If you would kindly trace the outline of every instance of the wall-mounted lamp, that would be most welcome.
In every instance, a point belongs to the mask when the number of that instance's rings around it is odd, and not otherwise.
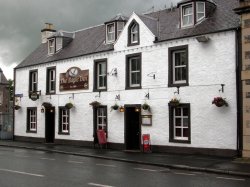
[[[150,95],[149,93],[150,92],[146,93],[145,98],[149,99]]]
[[[126,109],[122,106],[120,106],[119,110],[120,112],[124,112],[125,110]]]
[[[174,92],[174,94],[178,94],[179,96],[179,88],[181,87],[177,86],[176,89],[177,87],[177,91]]]
[[[156,78],[156,74],[155,76],[156,72],[152,72],[146,75],[149,77],[152,77],[154,80]]]
[[[221,84],[221,89],[218,91],[224,93],[224,88],[225,84]]]
[[[117,73],[117,68],[113,68],[108,74],[107,72],[108,75],[117,76],[118,72]]]
[[[135,107],[135,112],[140,112],[140,108],[139,107]]]
[[[204,35],[200,36],[197,36],[196,39],[198,42],[203,42],[204,43],[209,41],[209,37],[208,37]]]
[[[100,99],[101,95],[101,91],[99,91],[98,95],[95,96],[95,98],[99,97]]]
[[[120,94],[119,94],[115,96],[115,100],[120,100]]]
[[[45,107],[43,105],[41,108],[41,113],[44,113],[45,111]]]

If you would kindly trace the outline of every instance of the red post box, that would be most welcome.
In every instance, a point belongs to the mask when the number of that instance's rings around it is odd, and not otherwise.
[[[150,135],[151,134],[143,134],[142,136],[143,148],[143,152],[147,152],[148,153],[152,152],[151,148]]]

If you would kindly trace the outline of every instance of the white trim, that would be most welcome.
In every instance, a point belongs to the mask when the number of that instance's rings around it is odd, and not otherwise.
[[[49,93],[55,93],[56,90],[55,89],[56,83],[55,76],[56,78],[55,73],[55,69],[53,68],[54,69],[49,69],[48,72],[49,76],[48,74],[48,80],[49,78],[48,83],[49,84],[48,87],[49,87],[48,90]],[[53,82],[54,86],[54,88],[52,91],[51,86]],[[51,72],[52,74],[52,79],[51,76]]]
[[[205,18],[206,13],[205,10],[206,10],[205,7],[205,2],[196,2],[196,22],[198,22]],[[199,12],[198,9],[198,4],[203,4],[203,12]],[[203,13],[204,15],[200,18],[198,20],[198,13]]]
[[[139,59],[140,61],[140,57],[133,57],[129,58],[129,87],[137,87],[141,85],[142,84],[133,84],[132,81],[132,74],[136,74],[137,76],[138,72],[140,75],[141,69],[140,67],[139,71],[137,66],[137,70],[132,71],[132,60],[135,59],[136,59],[136,63],[140,62]],[[140,78],[141,80],[141,77]]]
[[[184,53],[182,52],[186,53],[188,51],[184,50],[175,50],[177,51],[173,51],[172,56],[172,63],[171,61],[172,65],[172,69],[173,67],[172,72],[173,70],[172,77],[173,75],[172,79],[174,84],[188,83],[187,82],[187,76],[185,80],[180,80],[176,81],[175,78],[175,70],[178,68],[183,68],[183,67],[187,68],[187,64],[183,65],[180,65],[176,66],[175,63],[175,54],[178,53]]]
[[[107,74],[106,69],[106,61],[99,61],[101,62],[97,62],[97,67],[96,72],[97,70],[97,89],[106,89],[107,85],[105,83],[105,79]],[[103,66],[102,67],[101,69],[105,68],[103,69],[106,71],[102,74],[99,74],[99,69],[100,71],[99,65]],[[104,82],[103,83],[104,86],[101,87],[100,84],[100,77],[103,77]]]
[[[182,28],[189,27],[194,25],[194,7],[193,3],[187,3],[189,4],[181,5],[180,9],[181,13],[181,26]],[[192,14],[185,15],[188,16],[192,16],[192,23],[185,25],[183,23],[183,15],[184,17],[183,12],[185,7],[189,7],[190,5],[192,9]]]
[[[48,39],[48,54],[51,55],[55,54],[55,46],[56,48],[55,42],[55,38],[50,38],[52,39]]]
[[[97,129],[98,131],[100,126],[101,128],[101,129],[106,131],[107,129],[107,117],[105,113],[106,108],[100,107],[101,108],[97,108]],[[100,124],[98,119],[100,119],[101,123]],[[105,124],[105,120],[106,118],[106,122]]]
[[[106,43],[113,43],[115,40],[115,36],[116,30],[115,23],[113,22],[106,25]],[[110,25],[112,29],[113,26],[113,31],[109,32],[108,29]],[[109,40],[108,35],[109,33],[112,37],[113,35],[113,39]]]
[[[36,131],[37,127],[37,113],[36,109],[29,109],[29,123],[30,121],[29,125],[30,129],[29,127],[29,131]]]
[[[61,114],[61,132],[64,133],[69,133],[69,110],[67,109],[62,109]],[[64,117],[66,121],[62,121],[64,120]],[[63,113],[65,110],[65,114]],[[65,129],[64,127],[65,125]]]
[[[184,137],[183,130],[185,129],[189,129],[190,132],[190,128],[188,123],[188,126],[184,126],[184,119],[189,119],[189,116],[184,116],[183,111],[184,108],[187,108],[185,107],[178,107],[173,109],[174,110],[173,113],[173,122],[174,126],[173,130],[174,136],[173,135],[175,141],[176,140],[187,140],[190,138],[188,137]],[[181,129],[181,136],[176,136],[176,129]],[[181,111],[181,112],[180,116],[178,116],[174,113],[176,113],[176,109],[180,109]],[[178,126],[176,126],[176,119],[180,119],[181,120],[181,124]]]

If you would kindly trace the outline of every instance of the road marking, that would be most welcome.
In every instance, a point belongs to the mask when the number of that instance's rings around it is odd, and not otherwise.
[[[75,161],[67,161],[70,163],[79,164],[83,164],[85,162]]]
[[[117,167],[115,165],[111,165],[101,164],[97,164],[95,165],[99,166],[112,167]]]
[[[115,187],[113,186],[106,185],[100,184],[92,183],[88,183],[88,185],[92,186],[103,187]]]
[[[221,179],[230,180],[241,181],[245,181],[245,179],[239,178],[235,178],[221,177],[217,177],[215,178]]]
[[[3,171],[8,172],[21,174],[33,176],[40,177],[44,177],[44,175],[36,174],[29,173],[25,172],[18,171],[5,169],[0,169],[0,171]]]
[[[174,172],[174,174],[181,175],[194,176],[196,174],[192,173],[184,173],[178,172]]]
[[[56,159],[48,158],[40,158],[38,159],[47,160],[54,160]]]
[[[145,168],[133,168],[136,170],[148,171],[153,172],[157,172],[158,170],[149,169]]]

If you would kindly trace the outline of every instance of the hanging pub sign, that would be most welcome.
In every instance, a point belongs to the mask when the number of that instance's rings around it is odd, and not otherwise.
[[[33,101],[34,101],[38,100],[40,95],[41,95],[41,91],[32,91],[31,93],[30,91],[29,98]]]
[[[89,87],[89,70],[81,70],[80,68],[76,67],[72,67],[68,69],[66,73],[61,73],[60,76],[60,91],[76,90],[83,89],[88,89]]]

